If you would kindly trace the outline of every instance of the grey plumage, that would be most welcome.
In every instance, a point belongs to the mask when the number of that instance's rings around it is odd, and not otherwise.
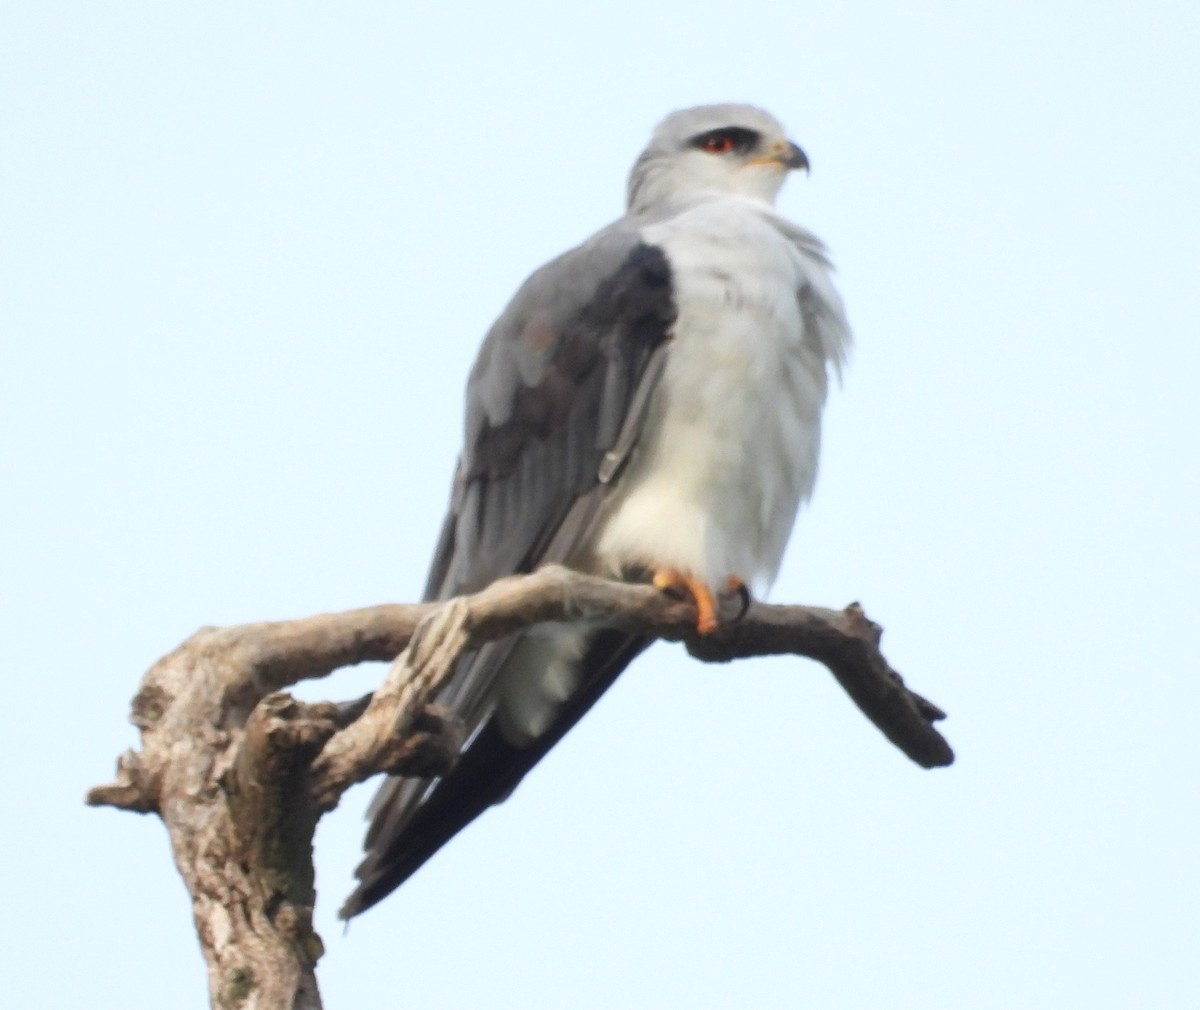
[[[662,123],[630,174],[627,216],[532,274],[489,331],[468,381],[464,447],[426,589],[429,600],[477,590],[501,576],[552,562],[617,573],[657,567],[659,559],[636,544],[656,536],[637,510],[692,510],[722,503],[712,519],[735,539],[743,517],[753,546],[732,554],[715,541],[685,567],[713,585],[702,557],[743,559],[720,576],[769,577],[778,561],[796,508],[812,485],[826,362],[838,363],[849,336],[819,242],[769,209],[786,169],[807,163],[773,118],[752,106],[724,105],[675,112]],[[536,628],[465,657],[439,698],[465,719],[470,739],[454,771],[435,781],[389,779],[375,800],[359,886],[341,911],[349,918],[383,898],[489,804],[500,801],[601,695],[646,642],[609,629],[563,626]],[[648,487],[650,461],[669,458],[689,386],[706,365],[703,354],[729,354],[728,339],[735,341],[729,375],[767,384],[760,389],[724,388],[721,368],[699,381],[714,384],[698,402],[710,404],[689,430],[703,445],[762,460],[738,461],[722,479],[723,456],[699,452],[694,470],[678,469],[679,501]],[[743,330],[749,359],[736,357]],[[796,402],[762,404],[775,394]]]

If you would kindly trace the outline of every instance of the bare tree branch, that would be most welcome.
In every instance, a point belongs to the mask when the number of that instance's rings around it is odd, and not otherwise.
[[[212,1005],[227,1010],[312,1010],[321,1006],[314,969],[323,947],[311,924],[315,894],[311,845],[317,821],[350,786],[378,773],[431,776],[449,770],[462,744],[462,728],[451,714],[430,703],[464,652],[538,622],[587,619],[634,633],[685,641],[691,654],[709,663],[786,652],[825,663],[851,698],[897,747],[923,767],[948,765],[954,754],[932,724],[945,716],[937,707],[909,690],[879,651],[881,631],[855,603],[843,610],[754,604],[711,636],[696,636],[694,607],[647,586],[610,581],[551,566],[529,575],[502,579],[476,594],[441,603],[381,606],[290,621],[201,630],[147,671],[132,707],[132,719],[141,731],[141,750],[120,756],[115,782],[91,789],[86,802],[160,816],[168,829],[177,866],[191,894],[197,931],[207,964]],[[353,702],[305,704],[279,692],[282,688],[366,660],[393,660],[375,694]]]

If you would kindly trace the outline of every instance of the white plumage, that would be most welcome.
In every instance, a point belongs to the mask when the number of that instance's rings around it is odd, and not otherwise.
[[[603,511],[594,543],[587,550],[602,573],[616,576],[635,567],[672,569],[692,575],[717,591],[731,576],[764,591],[775,578],[800,504],[808,498],[815,484],[828,365],[840,366],[851,337],[818,240],[782,220],[762,198],[713,195],[669,218],[643,228],[643,240],[664,250],[671,266],[677,311],[666,367],[650,405],[640,443]],[[541,626],[519,644],[498,684],[499,717],[510,739],[534,739],[547,729],[579,680],[578,665],[593,629],[580,624]]]
[[[672,268],[678,311],[665,372],[651,404],[641,444],[610,501],[597,538],[596,553],[605,568],[615,573],[635,565],[674,568],[719,588],[731,575],[764,589],[776,575],[799,504],[810,495],[815,480],[828,361],[840,361],[850,337],[838,303],[823,303],[808,312],[797,293],[814,290],[813,278],[826,272],[816,243],[807,251],[780,228],[781,221],[765,201],[739,196],[715,196],[642,231],[646,241],[663,249]]]
[[[660,217],[640,229],[643,241],[662,250],[669,262],[677,311],[664,373],[652,397],[640,441],[603,511],[592,542],[581,551],[601,574],[618,575],[633,568],[669,569],[700,580],[716,594],[733,578],[764,591],[775,579],[800,504],[808,498],[815,484],[828,368],[840,369],[851,340],[842,305],[833,287],[822,244],[814,236],[781,218],[771,205],[785,173],[781,164],[711,168],[711,156],[671,162],[670,184],[659,205],[647,204],[645,214]],[[511,739],[533,739],[550,726],[578,678],[577,666],[593,630],[585,625],[539,628],[519,646],[498,683],[498,713]]]

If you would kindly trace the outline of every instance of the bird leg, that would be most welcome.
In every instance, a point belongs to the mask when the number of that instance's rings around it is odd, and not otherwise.
[[[697,579],[670,568],[654,568],[652,583],[658,590],[682,590],[692,597],[697,610],[697,632],[702,635],[712,634],[718,626],[715,600],[711,591],[705,583]]]

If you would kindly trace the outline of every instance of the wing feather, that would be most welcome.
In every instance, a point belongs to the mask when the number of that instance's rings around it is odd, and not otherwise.
[[[635,231],[614,227],[546,265],[526,282],[488,334],[468,383],[465,444],[449,509],[427,582],[427,598],[442,598],[479,589],[503,575],[529,571],[547,562],[568,560],[588,540],[617,455],[627,454],[634,442],[675,316],[669,265],[662,251],[643,242]],[[524,775],[597,700],[646,641],[604,631],[589,647],[582,664],[583,680],[546,732],[523,746],[508,741],[494,718],[491,690],[499,669],[515,647],[517,637],[489,645],[464,658],[438,699],[466,721],[469,742],[455,769],[441,780],[388,779],[373,802],[366,857],[358,871],[360,884],[341,911],[347,918],[374,904],[402,882],[451,837],[489,805],[506,797]]]

